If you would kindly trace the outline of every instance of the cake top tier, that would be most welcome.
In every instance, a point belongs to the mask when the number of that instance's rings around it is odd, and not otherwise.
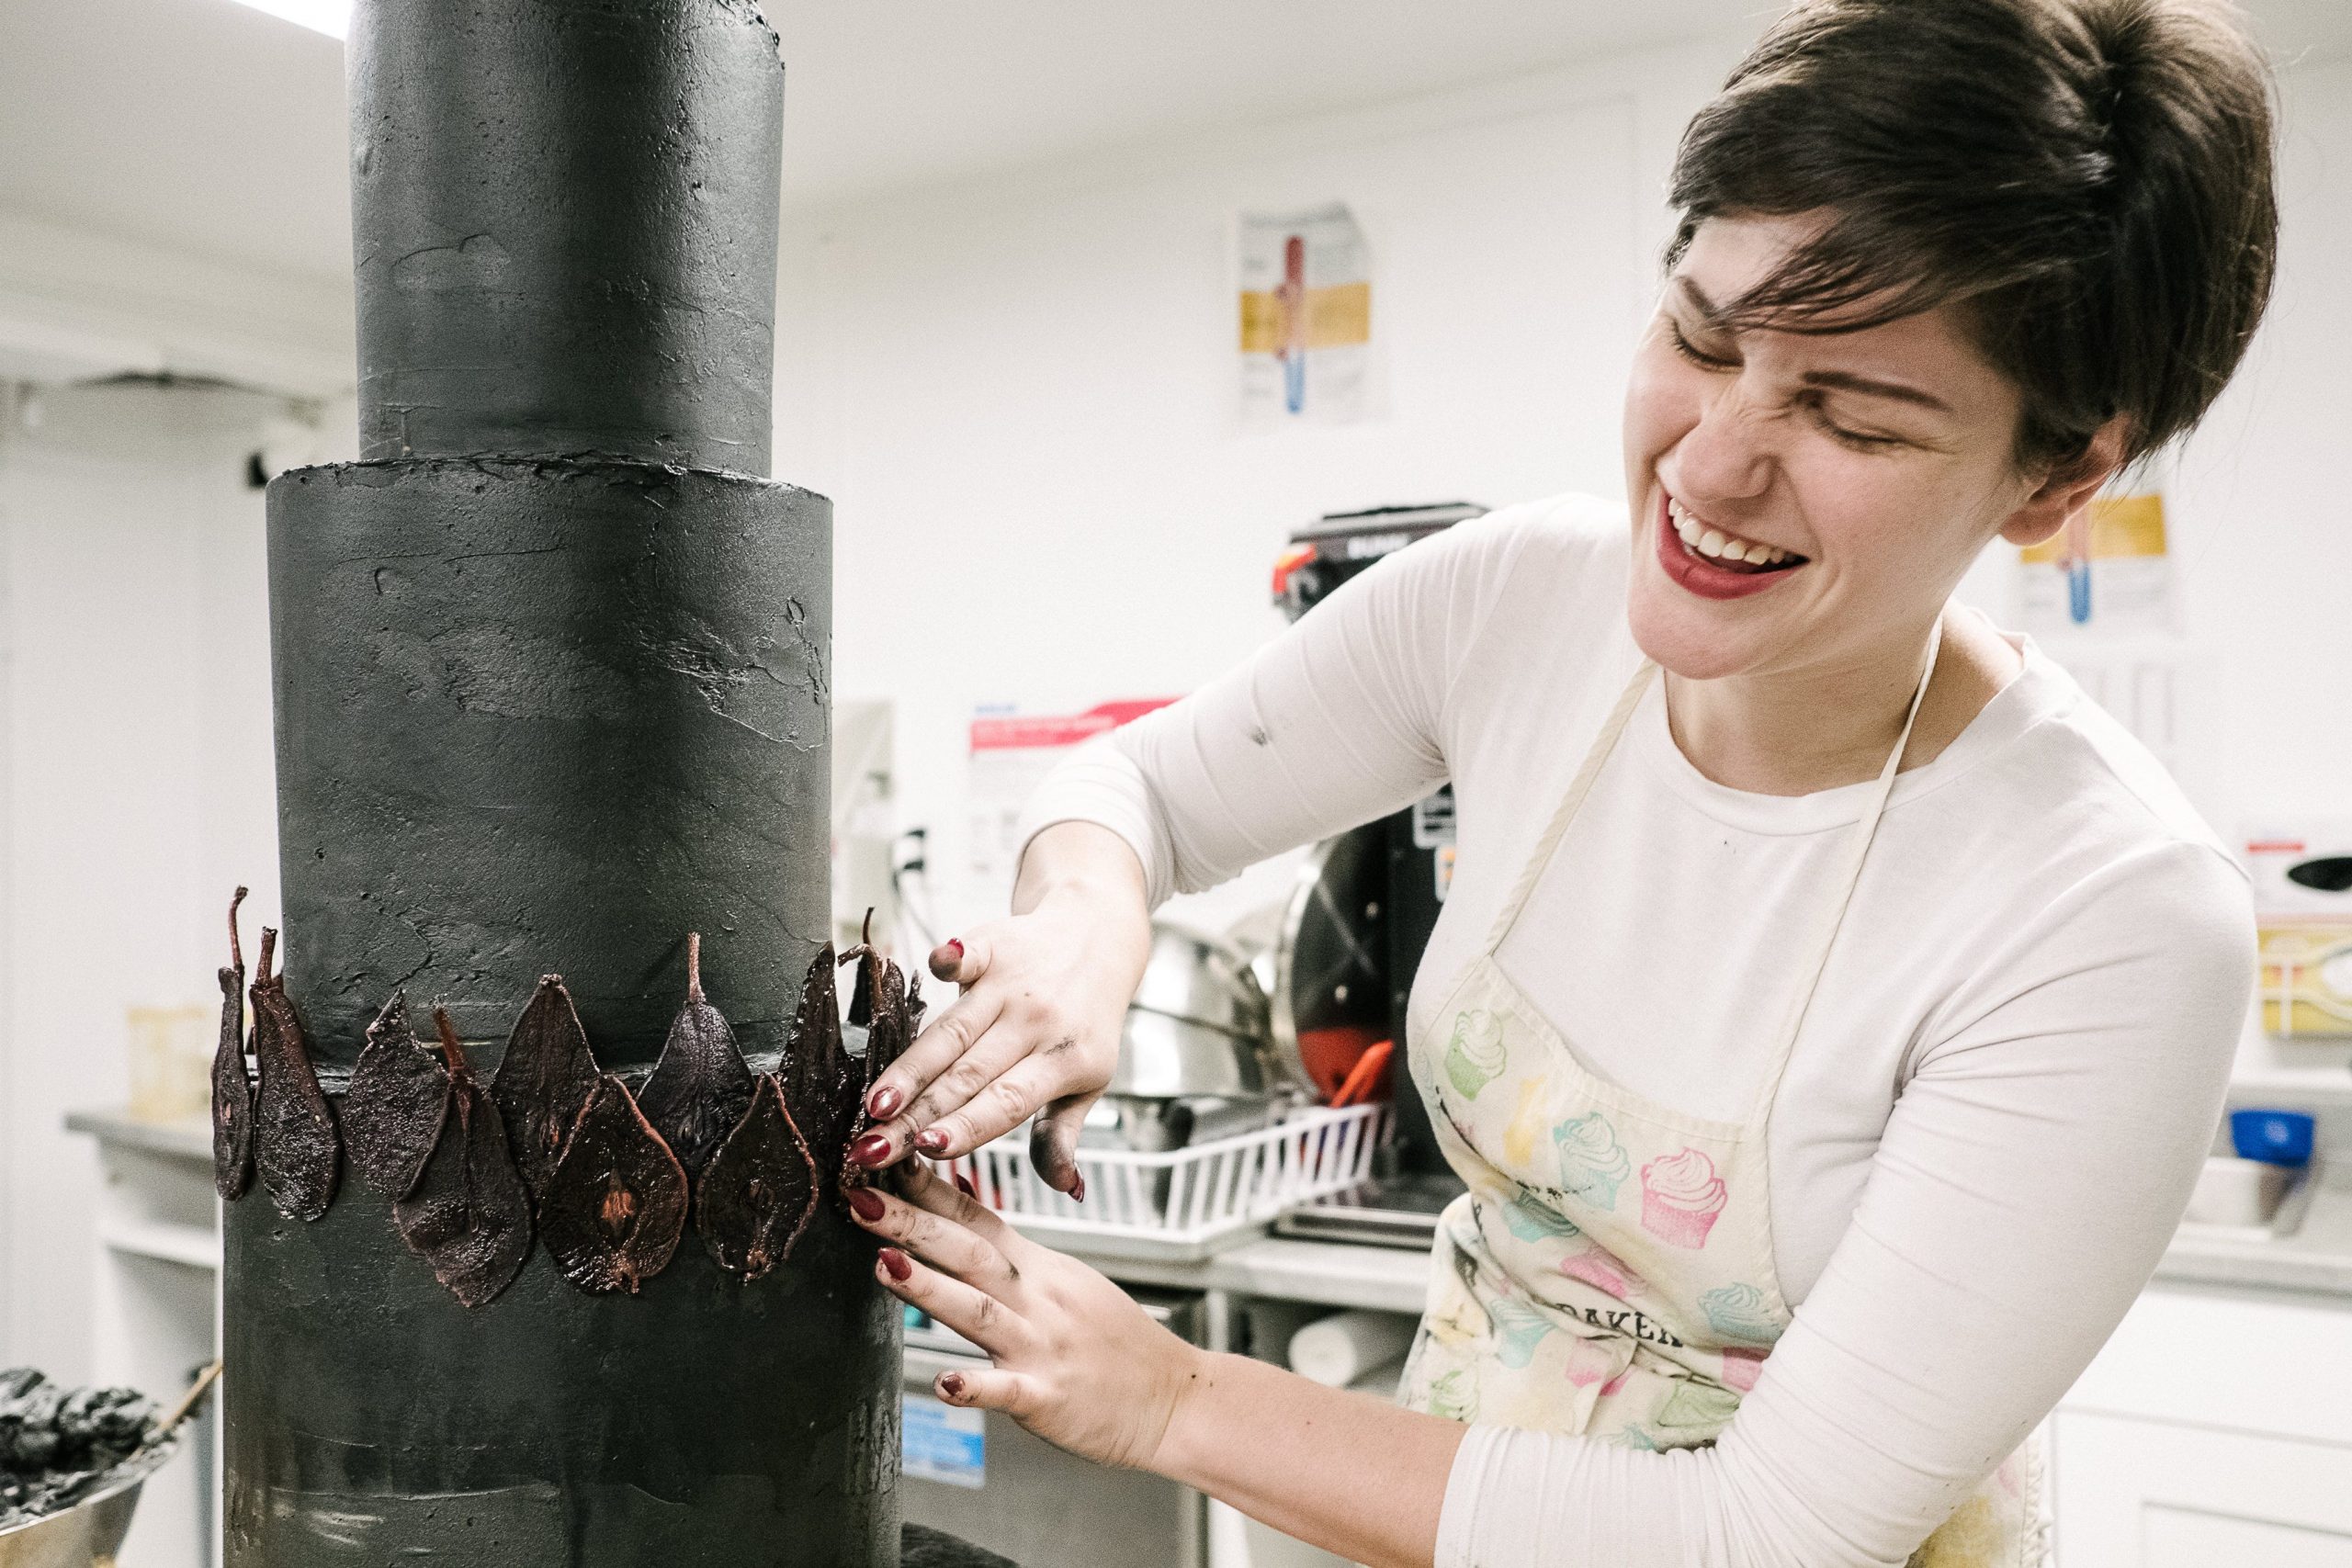
[[[605,454],[763,476],[769,471],[783,79],[775,36],[747,0],[357,0],[349,43],[361,441],[365,457]]]

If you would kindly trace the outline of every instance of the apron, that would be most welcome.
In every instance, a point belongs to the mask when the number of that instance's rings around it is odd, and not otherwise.
[[[1657,670],[1645,660],[1632,677],[1476,953],[1408,1056],[1445,1157],[1470,1188],[1440,1218],[1431,1295],[1399,1396],[1408,1406],[1464,1421],[1601,1438],[1652,1452],[1711,1445],[1730,1422],[1792,1315],[1774,1270],[1765,1134],[1774,1097],[1890,794],[1928,682],[1924,674],[1826,907],[1809,914],[1811,949],[1781,1020],[1756,1104],[1742,1122],[1706,1121],[1648,1100],[1588,1071],[1547,1020],[1503,974],[1495,957]],[[2046,1568],[2048,1553],[2038,1435],[1996,1470],[1911,1558],[1912,1568]],[[1940,624],[1927,653],[1931,674],[1940,638]]]

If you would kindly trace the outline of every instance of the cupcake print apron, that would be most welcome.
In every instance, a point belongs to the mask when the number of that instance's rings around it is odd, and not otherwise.
[[[1834,900],[1810,916],[1812,947],[1782,1018],[1754,1108],[1738,1122],[1697,1119],[1639,1097],[1585,1070],[1557,1032],[1501,971],[1495,957],[1657,670],[1646,661],[1631,680],[1479,948],[1409,1058],[1446,1157],[1471,1190],[1441,1217],[1431,1299],[1405,1377],[1404,1403],[1458,1420],[1593,1437],[1651,1451],[1711,1445],[1730,1422],[1792,1316],[1773,1269],[1765,1134],[1774,1095],[1891,791],[1928,682],[1924,678],[1864,815],[1854,828]],[[2007,1460],[1912,1557],[1912,1568],[2041,1568],[2048,1562],[2038,1448],[2032,1442]]]

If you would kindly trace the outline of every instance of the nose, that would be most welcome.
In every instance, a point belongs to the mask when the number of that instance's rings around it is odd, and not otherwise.
[[[1770,419],[1743,391],[1743,378],[1732,377],[1713,389],[1701,407],[1699,419],[1674,446],[1675,472],[1681,499],[1702,513],[1713,503],[1747,502],[1760,497],[1770,489],[1775,462]]]

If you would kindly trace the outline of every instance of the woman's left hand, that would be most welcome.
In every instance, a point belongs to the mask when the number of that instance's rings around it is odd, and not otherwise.
[[[1035,1434],[1085,1458],[1124,1467],[1150,1468],[1186,1389],[1198,1378],[1203,1353],[1156,1323],[1115,1284],[1085,1265],[1023,1237],[994,1212],[966,1195],[918,1159],[902,1166],[906,1199],[869,1188],[853,1189],[848,1201],[858,1224],[888,1243],[876,1260],[876,1277],[887,1290],[970,1340],[990,1355],[992,1367],[941,1373],[934,1385],[940,1398],[955,1405],[1003,1411]]]

